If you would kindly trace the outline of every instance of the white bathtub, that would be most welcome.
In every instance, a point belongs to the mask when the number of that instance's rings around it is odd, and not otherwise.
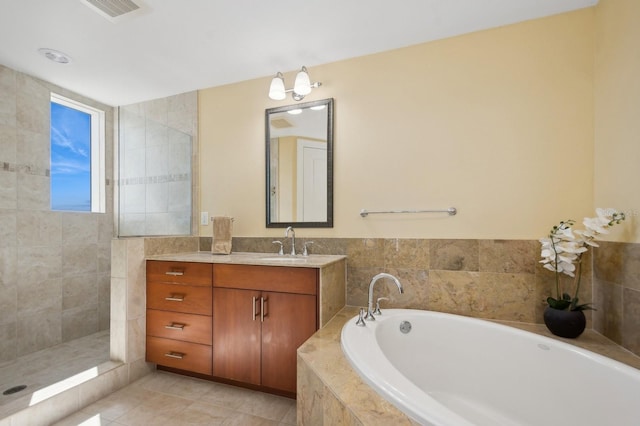
[[[360,376],[381,395],[418,423],[425,425],[482,425],[605,426],[640,425],[640,370],[563,342],[487,321],[448,314],[416,310],[388,309],[374,322],[367,322],[365,327],[355,326],[355,317],[343,326],[341,338],[343,352]],[[411,323],[411,331],[405,335],[399,330],[403,320]]]

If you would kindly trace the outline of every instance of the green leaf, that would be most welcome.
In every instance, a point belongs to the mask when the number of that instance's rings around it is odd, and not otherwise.
[[[569,301],[569,303],[572,299],[570,295],[566,293],[563,293],[562,298],[562,300],[567,301]]]
[[[569,300],[558,300],[548,296],[547,301],[548,305],[552,308],[560,310],[566,310],[570,305],[571,304]]]

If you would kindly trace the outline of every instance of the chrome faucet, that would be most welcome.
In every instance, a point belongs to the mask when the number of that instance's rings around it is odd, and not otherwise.
[[[392,280],[396,285],[400,293],[403,294],[404,290],[402,285],[398,279],[394,276],[390,274],[386,273],[379,273],[373,277],[370,283],[369,287],[368,306],[367,313],[365,319],[369,321],[375,321],[375,318],[373,314],[373,292],[375,284],[379,279],[384,278],[388,278]]]
[[[295,231],[292,226],[290,226],[286,228],[285,233],[285,238],[289,237],[289,233],[290,231],[292,235],[291,238],[291,255],[294,256],[296,255],[295,246]]]

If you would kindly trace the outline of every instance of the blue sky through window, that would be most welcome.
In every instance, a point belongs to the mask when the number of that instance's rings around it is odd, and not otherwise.
[[[86,113],[51,101],[51,210],[78,211],[91,211],[91,115]]]

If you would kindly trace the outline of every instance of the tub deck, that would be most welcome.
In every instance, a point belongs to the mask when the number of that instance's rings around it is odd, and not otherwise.
[[[352,319],[357,313],[359,309],[355,307],[345,307],[325,326],[300,347],[298,351],[298,398],[297,407],[299,424],[305,425],[318,424],[373,425],[416,425],[413,421],[370,388],[351,367],[340,346],[340,333],[345,322]],[[565,339],[552,335],[543,324],[529,324],[513,322],[495,321],[500,323],[569,343],[616,360],[640,370],[640,357],[636,356],[593,330],[587,330],[577,339]]]

